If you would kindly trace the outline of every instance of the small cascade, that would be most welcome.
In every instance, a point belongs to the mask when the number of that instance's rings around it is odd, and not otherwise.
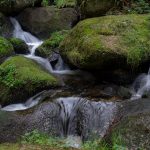
[[[34,60],[44,68],[49,72],[52,73],[54,72],[52,67],[48,60],[41,57],[29,55],[24,56],[26,57]]]
[[[131,98],[131,100],[138,99],[140,99],[144,94],[148,94],[149,91],[150,93],[150,70],[149,68],[148,74],[142,74],[138,76],[134,82],[132,87],[133,93],[133,94]]]
[[[40,46],[43,42],[31,34],[27,32],[23,31],[23,30],[20,25],[18,21],[14,18],[11,17],[10,19],[14,27],[13,37],[14,36],[16,38],[18,38],[22,40],[29,46],[30,54],[30,55],[34,55],[35,53],[36,48]]]
[[[54,68],[54,70],[52,67],[50,63],[47,59],[41,57],[35,56],[35,50],[44,42],[40,40],[34,36],[30,33],[23,31],[23,30],[19,23],[16,19],[11,17],[10,19],[14,27],[13,37],[18,38],[22,40],[28,45],[30,52],[30,54],[29,55],[25,55],[25,57],[29,58],[34,60],[41,65],[48,71],[51,73],[58,74],[75,74],[75,71],[71,71],[68,66],[64,63],[60,55],[58,62]]]
[[[55,70],[61,71],[64,70],[69,70],[69,68],[64,62],[61,57],[60,55],[58,61],[58,62],[55,66]]]
[[[107,130],[112,122],[114,121],[114,117],[116,113],[117,108],[115,103],[109,102],[94,102],[78,97],[72,97],[64,98],[66,97],[62,98],[58,98],[56,101],[56,105],[59,105],[60,109],[60,116],[59,114],[61,126],[62,127],[61,131],[61,135],[66,136],[68,136],[67,137],[72,135],[76,137],[81,137],[83,141],[84,140],[90,137],[88,136],[91,135],[91,137],[90,138],[102,137],[106,134]]]
[[[78,73],[79,71],[80,70],[73,71],[75,70],[70,70],[70,69],[67,64],[65,64],[61,56],[60,55],[57,63],[54,68],[53,73],[58,74],[68,74],[73,75]]]
[[[74,145],[74,147],[79,147],[82,140],[86,140],[91,139],[100,138],[104,137],[117,117],[118,107],[117,103],[109,102],[98,102],[90,101],[87,99],[79,97],[62,97],[50,102],[46,102],[42,103],[38,108],[33,109],[33,115],[31,115],[30,124],[34,123],[34,128],[38,128],[39,126],[37,123],[36,125],[34,120],[40,120],[41,123],[44,124],[44,127],[47,131],[53,135],[56,135],[60,137],[66,137],[66,142],[70,145]],[[25,103],[23,106],[19,104],[20,105],[12,105],[1,109],[7,111],[11,111],[22,110],[26,108]],[[39,99],[34,99],[37,100]]]
[[[12,111],[25,110],[30,108],[36,105],[42,100],[42,96],[43,92],[41,92],[32,97],[28,99],[25,103],[13,104],[6,106],[0,109],[0,110],[7,111]]]

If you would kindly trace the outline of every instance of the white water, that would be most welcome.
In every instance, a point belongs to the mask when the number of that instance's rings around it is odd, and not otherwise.
[[[29,55],[25,55],[25,57],[32,59],[39,63],[41,65],[47,70],[51,73],[58,74],[75,74],[75,71],[71,71],[68,66],[64,63],[61,57],[59,58],[58,62],[55,67],[54,70],[48,60],[41,57],[35,56],[35,52],[38,47],[44,42],[40,40],[31,34],[27,32],[23,31],[23,30],[19,23],[16,19],[11,17],[10,19],[14,27],[13,37],[18,38],[22,40],[28,45],[30,52],[30,54]]]
[[[7,106],[0,109],[1,110],[6,111],[10,111],[11,112],[12,111],[25,110],[30,108],[38,104],[41,99],[41,98],[40,94],[43,92],[39,93],[32,97],[28,99],[25,103],[13,104]]]
[[[44,42],[40,40],[31,34],[27,32],[23,31],[23,30],[20,25],[18,21],[14,18],[11,17],[10,19],[14,27],[13,36],[16,38],[18,38],[24,41],[28,46],[30,51],[30,55],[32,55],[32,57],[35,53],[36,48],[40,46],[40,45]]]
[[[80,149],[82,144],[82,140],[80,136],[68,136],[65,141],[67,147],[71,147],[75,148]]]
[[[54,71],[51,65],[48,60],[41,57],[35,56],[35,51],[43,42],[31,34],[27,32],[23,31],[19,23],[16,19],[11,17],[10,19],[14,27],[14,29],[13,36],[22,40],[28,45],[30,52],[30,54],[28,55],[23,55],[26,57],[34,60],[38,63],[44,68],[51,73],[62,74],[75,74],[75,72],[70,70],[64,63],[61,57],[59,58],[58,62],[55,67],[55,69]],[[35,96],[26,101],[28,102],[25,103],[22,103],[9,105],[3,108],[1,108],[1,110],[10,111],[24,110],[32,107],[38,104],[40,100],[41,97],[40,96],[38,97]],[[35,100],[35,97],[37,98]]]
[[[149,68],[148,74],[142,74],[138,76],[134,82],[132,87],[133,93],[132,98],[131,96],[131,100],[140,99],[144,94],[148,94],[150,91],[150,70]]]
[[[59,113],[59,118],[61,118],[61,122],[60,120],[61,125],[63,128],[61,132],[63,136],[68,136],[72,135],[77,136],[79,135],[83,138],[81,139],[86,138],[85,133],[85,132],[90,131],[92,131],[92,136],[97,136],[97,135],[102,137],[106,134],[107,130],[112,122],[113,122],[114,116],[116,112],[116,104],[112,102],[99,102],[89,101],[89,100],[78,97],[63,97],[61,98],[56,99],[55,103],[58,104],[60,110]],[[81,124],[78,124],[78,120],[81,120]],[[80,131],[80,133],[78,132],[77,131],[77,127]]]

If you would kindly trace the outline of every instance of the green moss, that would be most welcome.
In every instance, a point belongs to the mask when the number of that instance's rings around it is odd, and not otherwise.
[[[9,39],[9,40],[13,46],[14,47],[14,51],[19,54],[24,54],[29,53],[28,47],[25,42],[20,39],[16,38],[13,38]]]
[[[64,30],[60,31],[52,33],[51,37],[45,41],[44,42],[40,47],[38,47],[35,53],[36,53],[36,55],[47,58],[53,53],[51,52],[56,50],[55,49],[59,47],[59,45],[66,35],[67,35],[68,31],[69,30]]]
[[[54,87],[59,84],[58,83],[55,77],[51,75],[44,70],[37,64],[33,61],[29,59],[25,58],[21,56],[16,56],[6,61],[0,66],[1,70],[0,77],[0,91],[1,91],[0,95],[0,99],[2,104],[9,103],[10,101],[13,102],[18,101],[25,100],[30,96],[31,96],[37,92],[41,91],[42,90]]]
[[[12,43],[18,45],[22,44],[22,40],[15,38],[11,38],[10,41]]]
[[[126,62],[128,62],[128,65],[134,68],[138,67],[138,65],[145,61],[149,58],[150,54],[150,39],[149,41],[150,33],[149,35],[150,29],[150,15],[122,15],[120,16],[110,16],[88,19],[80,22],[70,33],[65,39],[60,46],[61,50],[61,54],[65,57],[74,65],[81,68],[90,69],[100,69],[105,68],[106,64],[110,64],[119,65],[120,61],[126,65]],[[116,59],[119,62],[115,62]]]
[[[55,5],[60,8],[65,7],[74,7],[75,6],[75,2],[77,1],[74,0],[55,0]]]
[[[12,44],[7,40],[5,38],[1,37],[0,38],[0,62],[5,58],[10,56],[13,55],[14,51]]]

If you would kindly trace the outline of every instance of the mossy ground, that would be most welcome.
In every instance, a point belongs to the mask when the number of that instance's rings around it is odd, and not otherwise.
[[[56,78],[44,70],[36,63],[34,61],[21,56],[15,56],[1,64],[0,69],[1,67],[0,78],[0,92],[1,90],[0,97],[0,101],[3,105],[3,103],[14,102],[18,100],[25,99],[30,96],[31,96],[37,92],[41,91],[42,90],[54,87],[58,85],[58,82]]]
[[[72,64],[78,67],[86,69],[98,69],[105,68],[108,63],[112,66],[117,64],[122,66],[127,64],[133,68],[136,68],[140,64],[145,61],[147,61],[150,56],[150,39],[149,41],[150,36],[149,31],[150,33],[150,14],[146,15],[130,15],[110,16],[95,18],[85,20],[79,23],[70,33],[65,39],[60,46],[62,55],[68,59]]]

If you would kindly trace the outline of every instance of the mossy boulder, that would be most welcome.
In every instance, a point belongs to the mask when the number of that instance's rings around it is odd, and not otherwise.
[[[71,29],[75,22],[76,23],[78,19],[75,9],[71,8],[64,8],[60,9],[55,7],[56,6],[50,6],[48,7],[32,8],[28,8],[19,14],[18,19],[23,28],[40,38],[45,39],[49,38],[52,33],[58,31]],[[37,13],[38,11],[38,15]]]
[[[6,39],[2,37],[0,37],[0,63],[1,63],[8,57],[12,56],[14,53],[14,49],[11,43]]]
[[[15,56],[1,64],[0,67],[0,104],[3,105],[11,103],[22,102],[26,100],[30,97],[39,92],[43,90],[52,88],[57,86],[58,84],[58,82],[56,78],[49,73],[42,69],[37,63],[30,59],[26,58],[22,56]]]
[[[7,37],[12,37],[13,33],[13,27],[8,17],[4,16],[0,11],[0,36],[6,37],[9,38]]]
[[[42,57],[46,58],[50,58],[51,56],[52,54],[53,56],[53,52],[57,53],[58,51],[58,49],[59,45],[67,34],[69,32],[66,30],[61,30],[63,31],[54,32],[51,36],[50,38],[45,41],[44,42],[40,47],[39,46],[35,52],[36,55]]]
[[[27,45],[23,40],[16,38],[12,38],[8,41],[10,41],[14,48],[15,53],[20,54],[28,54],[29,52],[28,46]]]
[[[149,99],[137,99],[139,100],[130,101],[132,100],[125,101],[124,104],[122,103],[120,114],[124,114],[121,120],[115,125],[111,131],[111,133],[112,135],[119,134],[120,140],[124,143],[122,143],[126,148],[127,149],[136,149],[134,150],[141,149],[146,149],[144,150],[150,149],[150,144],[149,140],[150,134],[150,103]],[[108,135],[108,137],[111,137],[111,135]]]
[[[150,33],[150,14],[146,15],[130,15],[110,16],[95,18],[85,20],[79,23],[68,35],[60,45],[60,52],[63,57],[70,63],[77,67],[82,69],[93,70],[103,70],[120,69],[118,68],[127,69],[132,69],[130,68],[136,69],[143,63],[147,62],[150,58],[150,39],[149,41],[150,36],[149,31]]]
[[[114,4],[115,4],[115,0],[77,0],[77,7],[79,8],[81,15],[82,18],[94,17],[103,15],[112,8],[113,8]]]
[[[5,14],[10,15],[15,14],[13,13],[17,13],[23,10],[24,8],[31,7],[35,6],[36,4],[40,4],[42,0],[0,0],[0,11]]]

